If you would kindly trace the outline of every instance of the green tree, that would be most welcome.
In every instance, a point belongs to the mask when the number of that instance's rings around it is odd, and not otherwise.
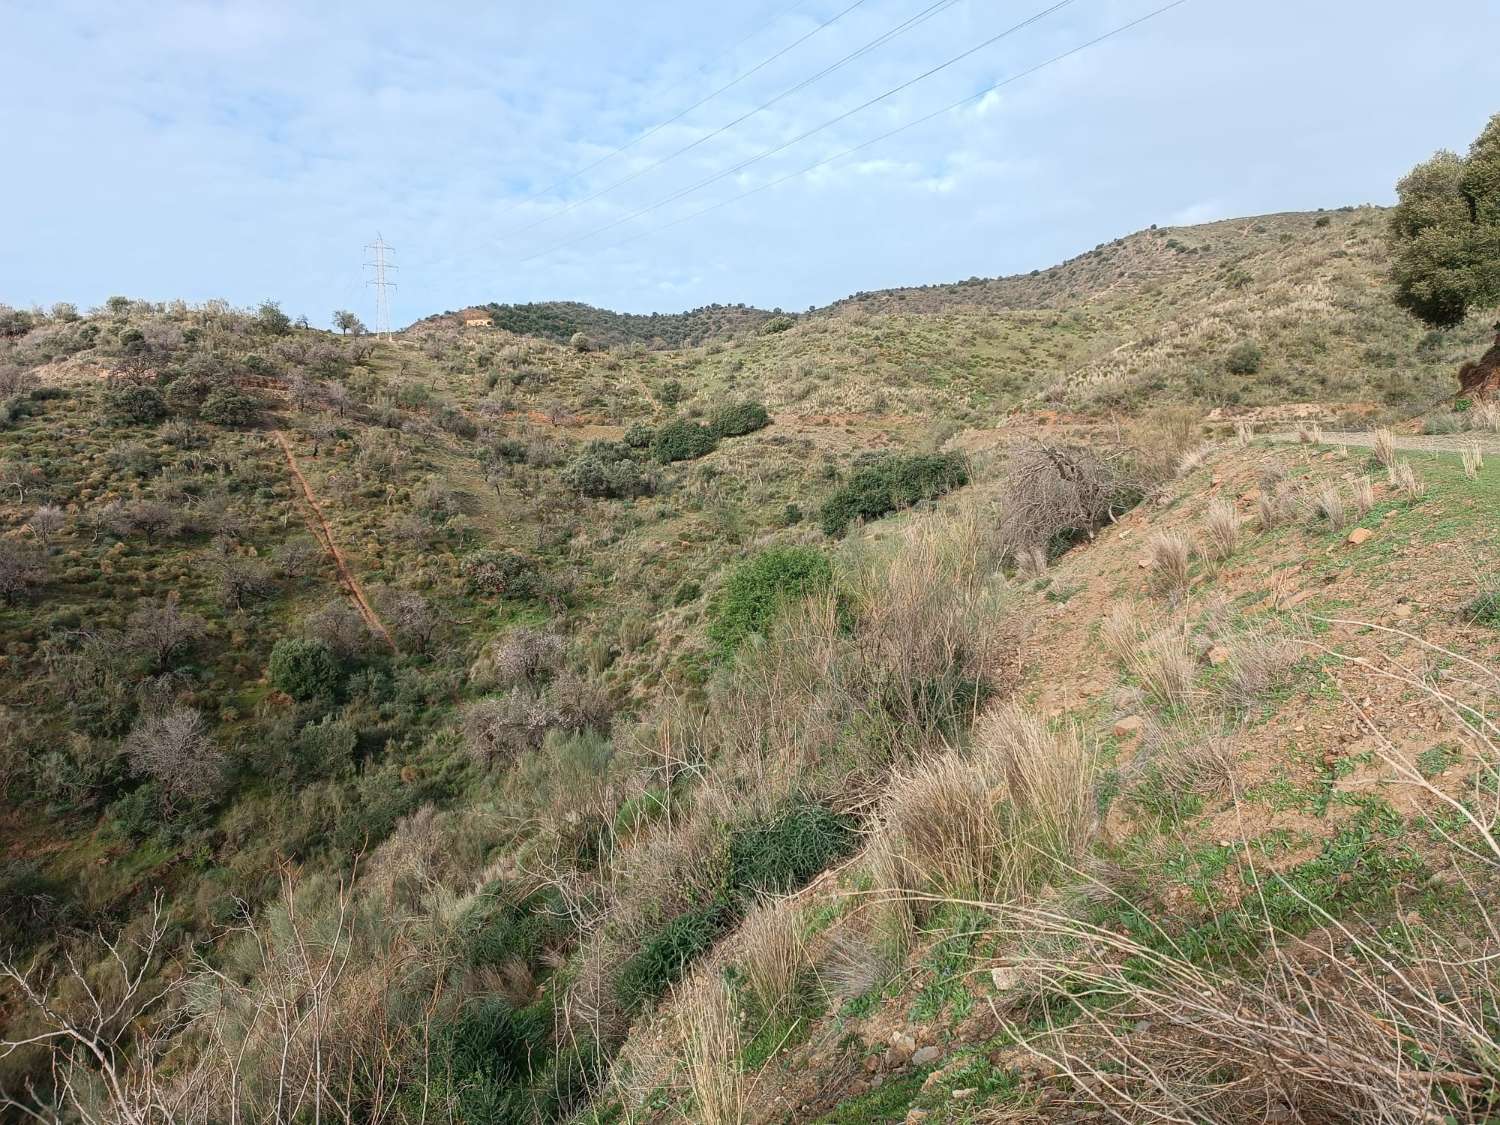
[[[268,669],[271,682],[277,689],[298,700],[308,700],[333,694],[339,681],[339,665],[331,650],[323,642],[296,638],[282,638],[272,647]]]
[[[1461,323],[1471,307],[1489,307],[1500,304],[1500,116],[1492,117],[1465,157],[1443,150],[1412,170],[1397,186],[1399,201],[1391,217],[1390,233],[1397,304],[1430,325],[1443,328]]]
[[[278,302],[267,300],[262,303],[257,310],[256,323],[260,330],[266,334],[278,336],[285,335],[291,330],[292,324],[291,319],[281,309]]]
[[[344,334],[352,333],[356,335],[362,335],[366,332],[366,328],[356,314],[348,310],[336,310],[333,315],[333,325]]]

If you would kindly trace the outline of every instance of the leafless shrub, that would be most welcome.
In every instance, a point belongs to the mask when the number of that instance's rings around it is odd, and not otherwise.
[[[461,720],[464,739],[471,755],[485,767],[512,760],[521,752],[540,748],[547,732],[557,723],[557,711],[547,699],[531,689],[516,687],[505,694],[472,701],[463,708]]]
[[[1055,545],[1082,536],[1089,536],[1111,519],[1120,501],[1122,482],[1114,466],[1087,448],[1040,445],[1024,445],[1011,456],[1001,487],[1001,513],[997,535],[1001,557],[1018,560],[1022,552],[1040,549],[1046,552]]]
[[[44,547],[48,547],[56,536],[65,528],[67,521],[66,512],[54,505],[44,505],[37,508],[28,520],[26,527]]]
[[[1246,448],[1250,446],[1253,436],[1253,430],[1251,424],[1246,420],[1238,418],[1235,422],[1236,443],[1239,448]]]
[[[372,641],[369,627],[364,618],[346,598],[339,597],[330,600],[303,621],[303,631],[307,638],[321,642],[340,660],[357,659],[368,651]]]
[[[1223,560],[1233,554],[1238,545],[1242,522],[1234,503],[1221,497],[1211,502],[1207,509],[1202,530],[1202,539],[1208,556],[1215,560]]]
[[[470,672],[472,682],[507,687],[522,683],[539,686],[551,678],[561,667],[566,644],[561,636],[521,626],[514,628],[489,646]]]
[[[226,762],[210,735],[200,713],[191,708],[179,708],[160,714],[148,716],[137,723],[124,744],[132,768],[158,782],[169,805],[181,800],[197,800],[213,796],[223,784]]]
[[[1315,422],[1299,423],[1297,430],[1297,436],[1299,443],[1305,444],[1320,445],[1324,443],[1324,435],[1321,425]]]
[[[283,578],[292,579],[303,577],[309,572],[323,553],[311,536],[301,535],[287,540],[278,546],[272,553],[272,563]]]
[[[431,646],[438,620],[427,599],[417,592],[407,590],[385,589],[379,593],[377,601],[380,614],[389,625],[403,649],[419,653],[426,653]]]
[[[1163,722],[1160,718],[1152,718],[1145,727],[1141,738],[1145,759],[1161,783],[1172,793],[1211,796],[1225,790],[1232,775],[1233,753],[1227,738],[1192,721]]]
[[[1204,466],[1211,451],[1211,447],[1206,445],[1199,445],[1185,451],[1180,455],[1175,470],[1177,476],[1185,476]]]
[[[169,667],[174,657],[198,642],[207,633],[207,623],[195,614],[182,612],[176,600],[164,599],[159,601],[146,601],[138,604],[127,620],[125,642],[127,647],[146,656],[155,671],[160,672]]]
[[[1186,593],[1190,580],[1189,567],[1192,550],[1191,543],[1185,536],[1175,532],[1162,532],[1153,539],[1150,546],[1150,574],[1153,588],[1175,599]]]
[[[1144,691],[1161,707],[1171,709],[1180,708],[1188,702],[1193,692],[1196,663],[1183,631],[1178,628],[1167,628],[1154,633],[1139,644],[1132,655],[1130,669]]]
[[[1045,549],[1038,544],[1018,550],[1016,557],[1016,566],[1019,575],[1027,579],[1035,579],[1044,576],[1047,570],[1047,554]]]
[[[7,604],[14,604],[30,593],[42,583],[46,572],[44,562],[35,548],[12,539],[0,538],[0,600]]]
[[[230,556],[216,560],[213,567],[222,600],[227,608],[242,609],[248,602],[268,596],[276,587],[267,567],[257,560],[235,556]]]

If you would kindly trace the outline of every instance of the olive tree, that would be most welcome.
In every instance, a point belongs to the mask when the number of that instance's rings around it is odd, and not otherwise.
[[[1397,186],[1399,200],[1389,221],[1397,304],[1431,326],[1448,327],[1461,323],[1471,308],[1500,306],[1500,114],[1496,114],[1473,143],[1466,157],[1444,150],[1413,169]]]

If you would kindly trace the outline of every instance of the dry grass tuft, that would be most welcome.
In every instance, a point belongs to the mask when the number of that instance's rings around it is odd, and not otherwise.
[[[1464,445],[1460,452],[1463,471],[1467,480],[1475,480],[1483,466],[1483,453],[1477,442],[1469,442]]]
[[[1386,427],[1375,431],[1372,441],[1372,451],[1377,462],[1389,471],[1396,462],[1397,454],[1395,443],[1395,435],[1390,428]]]
[[[1165,723],[1158,719],[1151,719],[1143,730],[1142,745],[1145,756],[1161,782],[1172,793],[1212,796],[1226,789],[1232,776],[1233,754],[1228,740],[1221,735],[1199,729],[1197,725],[1177,722]]]
[[[1155,632],[1137,646],[1131,658],[1130,670],[1149,697],[1159,706],[1166,709],[1182,708],[1190,699],[1193,691],[1196,662],[1183,632],[1176,627]]]
[[[1474,405],[1470,413],[1471,425],[1474,430],[1489,432],[1500,432],[1500,404],[1493,401],[1483,400]]]
[[[735,1006],[727,986],[716,971],[707,970],[696,975],[678,994],[676,1009],[687,1083],[695,1104],[696,1114],[693,1119],[707,1125],[740,1125],[746,1118],[746,1089],[739,1063],[741,1040]]]
[[[1176,475],[1185,476],[1204,466],[1211,451],[1211,447],[1207,445],[1199,445],[1183,452],[1179,458],[1176,467]]]
[[[1358,520],[1369,513],[1375,503],[1375,498],[1373,482],[1366,476],[1352,476],[1348,478],[1351,490],[1351,502]]]
[[[1113,605],[1100,624],[1100,636],[1106,650],[1114,660],[1122,664],[1127,663],[1142,639],[1143,627],[1138,604],[1133,601],[1120,601]]]
[[[1150,574],[1153,587],[1174,599],[1181,596],[1186,590],[1190,582],[1189,567],[1192,551],[1191,542],[1184,536],[1175,532],[1163,532],[1152,541],[1150,549]]]
[[[1237,548],[1242,527],[1242,520],[1233,502],[1222,497],[1214,500],[1207,508],[1201,536],[1206,556],[1216,561],[1221,561],[1232,555]]]
[[[1243,419],[1238,419],[1235,423],[1236,445],[1241,448],[1246,448],[1252,443],[1253,430],[1249,422]]]
[[[1395,465],[1391,472],[1391,484],[1410,501],[1418,500],[1425,495],[1427,486],[1410,461],[1402,460]]]
[[[1339,531],[1349,522],[1347,506],[1342,493],[1337,484],[1330,482],[1318,487],[1309,497],[1309,506],[1314,517],[1326,521],[1332,531]]]
[[[1321,425],[1317,423],[1302,423],[1297,427],[1297,436],[1299,443],[1306,444],[1321,445],[1324,441],[1324,435]]]
[[[1248,708],[1260,701],[1269,693],[1289,682],[1291,670],[1302,656],[1302,647],[1297,641],[1283,636],[1255,634],[1240,638],[1232,645],[1226,666],[1225,693],[1231,704],[1241,708]]]
[[[747,989],[758,1005],[762,1015],[779,1011],[796,997],[804,971],[810,966],[803,936],[803,921],[794,901],[787,899],[767,899],[759,904],[745,919],[739,931],[739,962]]]

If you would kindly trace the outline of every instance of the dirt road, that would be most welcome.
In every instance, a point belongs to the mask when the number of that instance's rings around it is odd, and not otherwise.
[[[310,485],[301,471],[289,441],[280,429],[272,431],[285,455],[290,471],[300,486],[310,513],[309,526],[324,549],[334,563],[341,582],[372,632],[380,637],[393,652],[396,648],[393,639],[367,599],[364,592],[334,540],[330,526]]]

